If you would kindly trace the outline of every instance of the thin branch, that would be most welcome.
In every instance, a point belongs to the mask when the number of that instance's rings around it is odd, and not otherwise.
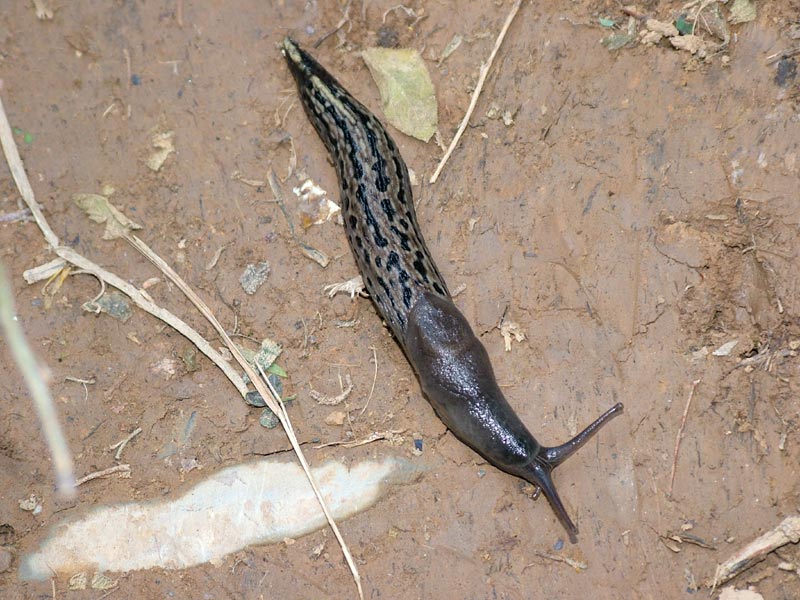
[[[435,183],[449,158],[457,145],[467,126],[473,112],[491,66],[509,28],[520,7],[522,0],[516,0],[509,13],[486,63],[481,66],[479,78],[471,99],[470,104],[455,136],[451,142],[445,154],[430,179],[431,184]]]
[[[41,367],[28,344],[21,326],[16,318],[11,286],[6,276],[4,266],[0,262],[0,324],[6,338],[8,347],[26,383],[35,407],[52,459],[56,477],[56,489],[63,498],[71,498],[75,496],[75,482],[72,457],[59,423],[52,397],[42,374],[47,369]]]
[[[139,435],[142,431],[142,427],[137,427],[132,433],[122,440],[109,447],[110,450],[116,449],[115,460],[119,461],[121,459],[121,455],[124,450],[126,446],[135,436]]]
[[[786,544],[791,543],[797,544],[800,539],[800,516],[793,515],[788,517],[775,527],[757,538],[738,551],[717,567],[714,578],[705,584],[713,590],[718,586],[725,583],[764,559],[772,552]]]
[[[103,470],[90,473],[75,482],[75,487],[82,485],[82,484],[92,480],[109,476],[116,473],[122,473],[121,477],[130,477],[131,468],[129,464],[120,464]]]
[[[678,456],[679,451],[685,427],[689,410],[691,405],[696,388],[702,380],[698,379],[693,382],[682,417],[681,423],[676,438],[676,440],[673,461],[671,471],[669,488],[667,494],[667,496],[671,498],[673,494],[675,476],[676,472]]]
[[[372,350],[373,356],[373,360],[370,362],[373,362],[375,367],[374,370],[374,374],[371,389],[366,402],[364,406],[359,414],[359,417],[363,416],[363,415],[367,408],[373,395],[377,378],[378,370],[378,363],[376,349],[373,345],[368,348]]]

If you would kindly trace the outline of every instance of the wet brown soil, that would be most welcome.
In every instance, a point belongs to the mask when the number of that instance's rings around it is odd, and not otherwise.
[[[338,186],[324,149],[302,111],[277,45],[288,31],[308,47],[341,21],[343,4],[316,2],[183,2],[181,27],[173,1],[61,3],[52,21],[38,21],[29,2],[7,3],[0,15],[1,93],[37,197],[62,242],[137,285],[159,274],[123,242],[106,242],[70,199],[113,184],[115,204],[145,227],[141,236],[199,292],[231,331],[282,342],[287,394],[297,394],[289,412],[311,462],[401,454],[431,467],[418,482],[393,489],[377,506],[340,524],[361,569],[367,598],[686,598],[713,573],[717,563],[800,507],[798,415],[800,323],[797,254],[800,243],[800,119],[797,78],[779,82],[766,56],[797,43],[786,37],[798,3],[761,3],[757,21],[737,27],[727,55],[706,63],[664,45],[607,51],[597,16],[621,16],[614,2],[524,4],[505,40],[466,134],[436,185],[426,183],[442,152],[390,129],[420,183],[415,188],[420,224],[450,288],[465,287],[455,300],[486,344],[500,383],[520,415],[545,445],[562,441],[618,400],[626,412],[555,473],[558,486],[582,533],[572,546],[545,501],[532,501],[519,481],[495,470],[446,432],[421,394],[410,367],[367,299],[325,298],[322,287],[357,274],[342,229],[331,222],[299,233],[302,240],[334,258],[325,270],[302,254],[268,186],[249,186],[233,176],[263,181],[270,168],[283,178],[289,170],[291,138],[298,165],[283,187],[288,200],[301,172],[332,192]],[[55,499],[50,461],[25,387],[1,341],[0,422],[0,541],[15,561],[0,577],[2,598],[99,598],[103,591],[67,591],[67,577],[40,583],[21,582],[16,573],[19,556],[36,548],[54,522],[98,504],[171,497],[218,468],[289,448],[281,428],[266,430],[210,361],[191,372],[181,358],[191,346],[186,339],[139,310],[125,323],[80,308],[99,291],[91,276],[70,276],[46,308],[41,284],[25,286],[21,273],[52,258],[35,223],[0,223],[0,257],[13,277],[19,320],[52,375],[51,386],[79,476],[114,465],[112,445],[138,426],[144,430],[124,451],[133,476],[87,483],[74,503]],[[118,598],[354,598],[355,589],[330,531],[318,531],[290,545],[251,547],[216,566],[119,574]],[[511,3],[423,2],[412,5],[427,17],[413,24],[390,13],[383,34],[422,51],[436,85],[443,138],[450,141]],[[313,53],[381,118],[379,96],[357,51],[377,42],[389,0],[352,5],[348,23]],[[781,561],[800,564],[800,550],[790,545],[736,580],[773,599],[800,597],[798,574],[777,569]],[[353,380],[351,427],[325,424],[333,408],[315,404],[308,391],[336,394],[345,373]],[[162,281],[147,291],[210,337],[211,333],[175,288]],[[174,131],[176,152],[156,174],[144,165],[153,131]],[[404,431],[401,445],[378,442],[351,450],[313,445],[388,430]],[[245,265],[262,260],[272,265],[267,283],[252,297],[238,283]],[[5,166],[0,169],[0,214],[19,210],[18,195]],[[520,325],[528,337],[506,353],[498,326],[504,318]],[[698,379],[676,465],[673,494],[668,496],[677,434],[692,385]],[[435,59],[456,33],[466,39],[441,65]],[[664,19],[677,4],[650,2],[642,9]],[[20,510],[19,501],[35,494],[42,502],[40,515]],[[513,125],[485,116],[492,104],[513,114]],[[726,357],[712,352],[732,340],[738,342]],[[709,547],[668,539],[693,535]],[[355,319],[355,327],[336,327],[336,320]],[[422,440],[422,455],[414,457],[414,439]],[[551,556],[586,564],[580,570]],[[96,380],[85,387],[64,377]],[[180,472],[194,459],[202,468]]]

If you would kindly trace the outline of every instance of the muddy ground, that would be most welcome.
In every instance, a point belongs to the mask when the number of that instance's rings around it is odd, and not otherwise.
[[[436,185],[426,183],[443,152],[389,128],[418,180],[415,190],[421,227],[451,289],[466,286],[455,300],[484,342],[509,401],[544,444],[560,442],[618,400],[626,412],[556,472],[556,482],[581,531],[578,544],[570,545],[548,505],[513,477],[500,473],[448,434],[423,397],[409,365],[367,299],[325,298],[322,287],[357,274],[342,228],[332,222],[299,232],[300,239],[334,258],[325,270],[301,253],[268,186],[254,187],[233,177],[264,180],[269,169],[286,177],[292,140],[298,157],[294,175],[282,184],[290,217],[299,219],[291,189],[301,171],[330,191],[338,186],[323,147],[301,109],[277,45],[288,31],[308,47],[340,22],[344,7],[332,2],[182,2],[160,1],[62,3],[51,21],[39,21],[30,2],[6,3],[0,15],[1,93],[38,200],[62,242],[139,286],[158,273],[123,242],[106,242],[70,199],[73,194],[115,186],[114,203],[144,227],[140,236],[184,275],[232,332],[282,342],[291,416],[311,462],[402,455],[430,468],[417,482],[395,488],[373,508],[341,523],[371,598],[685,598],[714,573],[715,567],[746,542],[798,511],[800,301],[798,297],[800,134],[797,77],[766,62],[769,55],[799,43],[789,37],[798,2],[760,3],[757,21],[734,27],[730,48],[706,63],[666,44],[609,51],[601,45],[600,15],[626,19],[614,2],[524,4],[511,26],[465,136]],[[21,273],[53,258],[34,222],[0,224],[0,256],[12,276],[19,317],[36,351],[52,372],[52,389],[79,476],[116,464],[110,447],[138,426],[144,430],[123,453],[133,476],[96,480],[82,486],[77,502],[55,498],[50,461],[25,387],[0,342],[5,375],[0,382],[0,542],[14,562],[0,577],[0,596],[9,598],[97,598],[108,592],[67,590],[67,574],[46,582],[21,582],[16,571],[21,556],[37,547],[52,524],[99,504],[172,497],[219,468],[289,448],[281,428],[266,430],[214,366],[202,356],[195,371],[181,359],[191,347],[186,339],[136,308],[127,323],[81,310],[99,289],[91,276],[68,277],[48,308],[41,284],[26,286]],[[354,598],[355,588],[329,531],[318,531],[287,545],[250,547],[217,566],[111,574],[120,582],[111,597],[174,598]],[[420,2],[412,5],[426,16],[413,24],[396,12],[388,15],[383,36],[422,51],[436,87],[443,140],[450,142],[511,3]],[[353,2],[346,25],[313,53],[382,118],[378,93],[357,50],[377,43],[384,12],[396,2]],[[800,564],[800,551],[790,544],[734,582],[773,599],[800,597],[798,573],[777,569],[780,562]],[[335,395],[345,374],[352,378],[352,427],[325,424],[333,408],[315,404],[310,389]],[[147,290],[209,337],[213,335],[176,289],[162,281]],[[157,173],[144,164],[153,131],[175,131],[175,152]],[[377,442],[354,449],[312,446],[386,430],[404,431],[402,443]],[[266,284],[250,297],[238,282],[245,265],[261,260],[272,265]],[[20,199],[6,168],[0,167],[0,214],[18,211]],[[693,382],[698,380],[676,466],[673,495],[668,497],[677,434]],[[519,324],[528,336],[506,353],[498,326],[504,318]],[[638,9],[666,20],[679,3],[649,2]],[[466,41],[440,65],[436,58],[456,33]],[[41,514],[22,511],[18,502],[34,493],[41,502]],[[513,114],[513,125],[486,116],[493,104]],[[675,533],[695,536],[709,547],[664,539]],[[373,348],[378,372],[368,410],[359,417],[373,384]],[[726,357],[711,353],[732,340],[738,342]],[[193,414],[196,426],[187,440],[180,436]],[[336,327],[336,321],[355,318],[355,327]],[[577,570],[553,555],[586,564]],[[64,377],[95,380],[85,387]]]

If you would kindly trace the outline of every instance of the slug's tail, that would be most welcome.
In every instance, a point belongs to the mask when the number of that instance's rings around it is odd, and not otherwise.
[[[566,511],[552,480],[551,475],[552,470],[563,462],[585,444],[602,427],[613,418],[623,411],[622,403],[617,403],[572,439],[561,445],[554,447],[542,447],[537,458],[525,467],[524,478],[538,487],[547,499],[559,520],[567,531],[571,541],[575,543],[578,530]]]

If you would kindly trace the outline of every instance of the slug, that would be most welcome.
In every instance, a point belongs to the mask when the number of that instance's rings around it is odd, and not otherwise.
[[[619,402],[572,439],[556,447],[543,447],[525,426],[499,389],[487,352],[453,302],[445,282],[428,251],[416,217],[408,171],[394,141],[373,114],[342,87],[313,57],[287,37],[281,49],[295,80],[305,112],[334,160],[340,187],[344,225],[356,263],[376,308],[401,346],[435,412],[453,434],[497,468],[526,480],[541,490],[574,543],[578,530],[566,511],[551,478],[551,471],[587,442],[605,424],[624,409]]]

